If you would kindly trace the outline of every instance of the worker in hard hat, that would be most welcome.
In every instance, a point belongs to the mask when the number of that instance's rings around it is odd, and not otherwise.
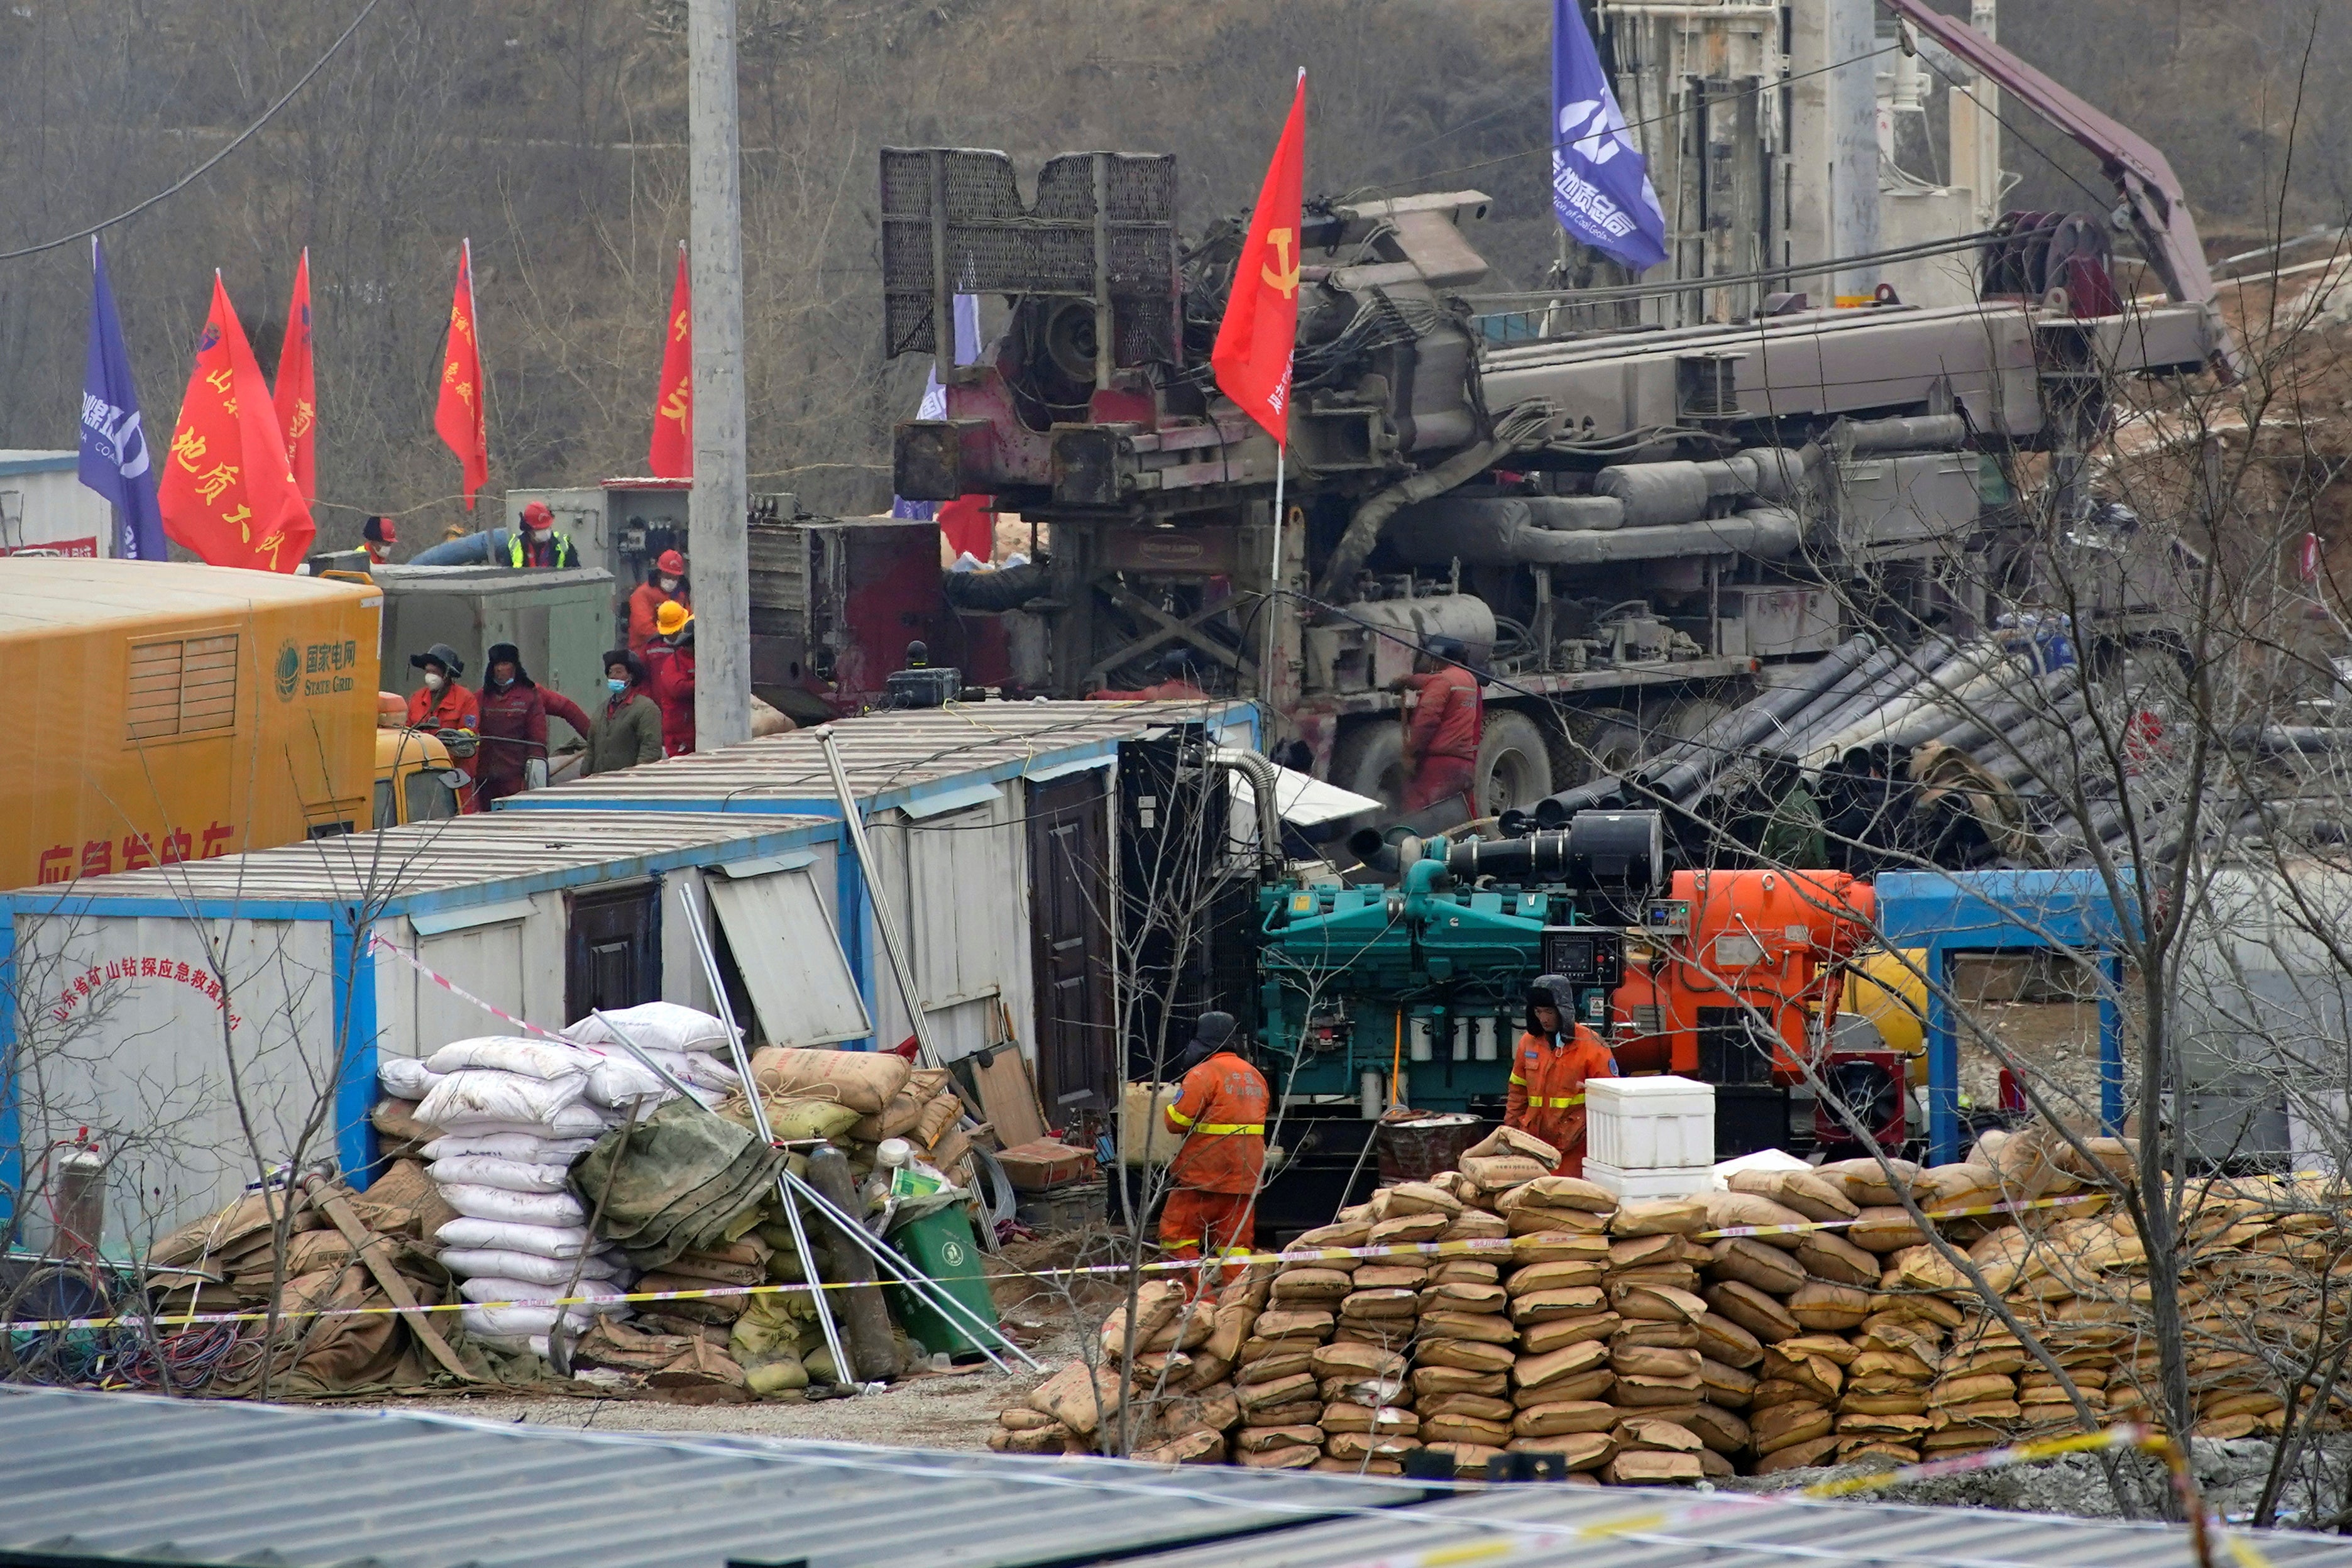
[[[410,658],[410,667],[421,673],[421,685],[409,698],[406,712],[406,727],[435,733],[468,782],[458,792],[461,811],[478,810],[472,786],[477,766],[477,747],[480,727],[479,706],[474,693],[458,683],[465,665],[449,644],[436,643]]]
[[[1181,1140],[1168,1169],[1171,1185],[1159,1225],[1160,1249],[1173,1260],[1247,1255],[1255,1239],[1255,1207],[1265,1164],[1265,1125],[1271,1094],[1265,1079],[1249,1059],[1232,1014],[1214,1010],[1202,1013],[1175,1066],[1181,1082],[1178,1099],[1163,1111],[1165,1127]],[[1223,1282],[1223,1268],[1206,1265],[1193,1271],[1190,1284],[1195,1294]]]
[[[1405,692],[1403,760],[1408,778],[1402,805],[1407,811],[1417,811],[1452,796],[1464,796],[1472,816],[1479,815],[1477,803],[1471,799],[1484,721],[1478,678],[1463,664],[1466,649],[1454,638],[1434,637],[1415,655],[1415,673],[1394,683]]]
[[[647,669],[646,691],[660,709],[663,754],[673,758],[694,750],[696,687],[693,615],[684,603],[673,600],[660,605],[656,614],[657,634],[642,652]]]
[[[364,521],[362,548],[372,565],[387,565],[394,546],[398,542],[395,521],[391,516],[373,516]]]
[[[509,564],[512,568],[566,569],[580,566],[577,551],[570,538],[555,529],[553,513],[543,501],[534,500],[525,506],[519,528],[510,536]]]
[[[1517,1042],[1507,1088],[1505,1124],[1524,1131],[1553,1146],[1560,1155],[1554,1175],[1581,1176],[1586,1149],[1586,1095],[1588,1080],[1620,1076],[1613,1054],[1596,1032],[1575,1019],[1574,988],[1563,976],[1545,974],[1528,986],[1526,1030]]]
[[[674,602],[684,604],[689,600],[686,577],[686,560],[675,549],[660,553],[646,580],[632,591],[628,601],[627,647],[642,655],[656,635],[666,635],[655,624],[661,607]]]

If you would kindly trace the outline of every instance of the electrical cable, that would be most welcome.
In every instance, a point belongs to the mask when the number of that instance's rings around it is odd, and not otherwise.
[[[1738,274],[1713,275],[1651,283],[1575,289],[1524,290],[1461,297],[1471,302],[1515,299],[1530,300],[1528,309],[1478,312],[1472,319],[1533,313],[1538,309],[1686,292],[1738,284],[1824,275],[1877,262],[1923,259],[1970,250],[2002,235],[1989,228],[1905,246]],[[1507,342],[1496,346],[1507,349],[1524,346],[1520,342]]]
[[[332,58],[378,5],[381,0],[367,0],[358,14],[327,49],[260,118],[249,125],[210,157],[171,185],[122,212],[98,224],[56,238],[0,254],[0,263],[37,255],[95,235],[156,205],[174,194],[211,170],[272,120]]]

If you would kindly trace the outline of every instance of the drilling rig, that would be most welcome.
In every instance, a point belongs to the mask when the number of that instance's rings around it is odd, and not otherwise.
[[[982,496],[1046,529],[1045,558],[1011,570],[949,578],[950,604],[1003,617],[1015,690],[1073,696],[1144,686],[1167,649],[1186,647],[1210,689],[1259,698],[1279,760],[1391,802],[1403,784],[1394,681],[1433,638],[1452,638],[1487,683],[1475,803],[1484,814],[1521,807],[1637,760],[1654,737],[1692,736],[1775,665],[1819,658],[1861,630],[1900,643],[1976,629],[2032,594],[2017,575],[2032,529],[2088,509],[2083,456],[2105,433],[2116,378],[2228,371],[2234,355],[2180,187],[2159,152],[1964,23],[1912,0],[1888,0],[1904,21],[2100,156],[2120,196],[2114,214],[2008,214],[1983,245],[1975,301],[1915,308],[1886,286],[1858,305],[1759,274],[1748,295],[1710,278],[1713,299],[1754,298],[1738,319],[1592,327],[1583,295],[1485,310],[1475,294],[1490,271],[1475,241],[1491,199],[1475,190],[1309,204],[1300,235],[1299,308],[1284,516],[1274,515],[1276,445],[1213,385],[1206,361],[1245,228],[1229,218],[1188,241],[1179,234],[1172,157],[1095,152],[1051,159],[1024,203],[1009,157],[968,148],[885,149],[880,165],[887,351],[934,354],[947,409],[895,431],[894,487],[910,500]],[[964,366],[941,330],[960,293],[1001,297],[1003,329]],[[2109,235],[2127,230],[2165,298],[2137,299],[2116,285]],[[2048,498],[2021,497],[2019,454],[2048,454]]]

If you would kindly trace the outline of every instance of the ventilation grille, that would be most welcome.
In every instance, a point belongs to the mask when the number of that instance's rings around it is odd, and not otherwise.
[[[238,637],[234,633],[134,644],[131,649],[126,705],[126,744],[230,731],[236,723]]]

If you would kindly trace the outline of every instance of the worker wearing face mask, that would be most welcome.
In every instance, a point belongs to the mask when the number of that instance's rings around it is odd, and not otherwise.
[[[611,650],[604,656],[607,678],[605,701],[593,712],[583,775],[614,771],[658,760],[663,757],[661,716],[658,706],[646,691],[647,669],[642,657],[624,648]]]
[[[468,784],[459,791],[462,810],[478,810],[471,785],[477,767],[477,745],[480,728],[480,710],[475,693],[457,683],[465,665],[449,645],[436,643],[422,653],[411,655],[410,667],[422,672],[422,686],[410,695],[406,712],[407,727],[432,732],[443,741],[458,770],[466,775]]]
[[[1581,1176],[1587,1147],[1587,1086],[1590,1079],[1619,1077],[1615,1058],[1599,1034],[1576,1018],[1574,988],[1560,975],[1543,975],[1528,986],[1526,1030],[1517,1041],[1507,1085],[1506,1124],[1528,1133],[1553,1146],[1560,1155],[1554,1175]]]
[[[515,568],[570,569],[580,565],[577,551],[569,537],[555,530],[553,514],[544,502],[533,500],[524,507],[520,527],[510,538],[509,564]]]
[[[685,559],[674,549],[661,553],[646,580],[633,590],[629,597],[627,645],[630,651],[644,655],[647,646],[660,632],[656,623],[661,607],[671,602],[688,603]]]
[[[477,795],[483,810],[498,800],[548,785],[549,718],[561,717],[583,739],[592,732],[592,722],[580,707],[558,692],[537,685],[522,664],[516,644],[504,643],[492,645],[487,654],[488,676],[478,695],[482,743]]]

